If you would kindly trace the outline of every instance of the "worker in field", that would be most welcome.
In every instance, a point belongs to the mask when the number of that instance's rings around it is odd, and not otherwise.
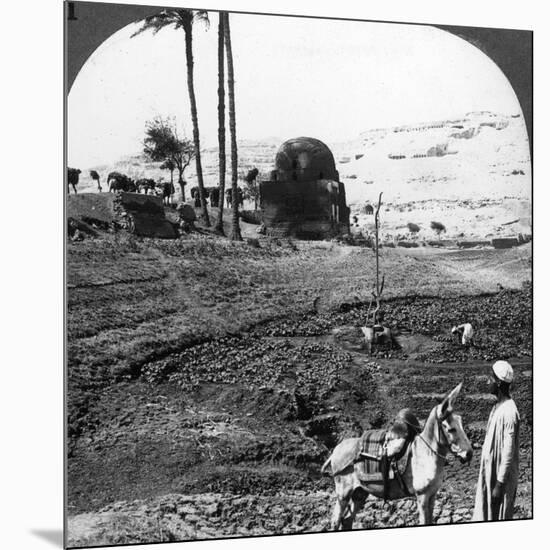
[[[496,396],[497,400],[490,413],[482,453],[473,517],[472,521],[491,521],[509,519],[513,518],[513,512],[518,480],[519,462],[519,433],[520,417],[515,403],[510,394],[510,388],[513,378],[513,368],[507,361],[498,361],[493,365],[489,383],[489,391]]]
[[[456,326],[452,326],[451,333],[456,336],[458,342],[464,345],[468,345],[473,343],[474,332],[471,323],[466,323]]]

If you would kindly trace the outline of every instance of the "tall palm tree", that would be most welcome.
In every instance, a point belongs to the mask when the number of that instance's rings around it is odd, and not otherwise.
[[[224,73],[224,13],[219,11],[218,38],[218,132],[219,154],[219,195],[218,208],[219,206],[218,219],[216,225],[216,231],[221,234],[224,235],[223,222],[223,213],[225,190],[225,173],[226,167],[225,144],[225,96]]]
[[[201,10],[177,9],[173,8],[164,10],[145,19],[141,28],[132,35],[133,37],[150,29],[156,35],[161,29],[172,27],[176,29],[183,29],[185,36],[187,75],[187,80],[193,128],[193,138],[195,150],[196,170],[200,199],[206,227],[210,227],[210,222],[206,202],[201,162],[199,130],[197,108],[194,87],[194,68],[192,31],[194,23],[199,21],[209,25],[208,12]]]
[[[234,85],[234,72],[229,21],[229,14],[225,11],[224,24],[224,29],[225,45],[227,58],[229,113],[229,123],[231,139],[231,171],[232,193],[232,229],[231,240],[242,240],[239,222],[239,216],[238,209],[239,205],[238,192],[238,161],[236,131],[235,104]]]

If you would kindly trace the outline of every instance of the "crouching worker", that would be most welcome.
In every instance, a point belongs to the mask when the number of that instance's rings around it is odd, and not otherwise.
[[[451,333],[457,337],[458,342],[463,345],[467,345],[472,343],[473,336],[474,334],[472,325],[469,323],[465,323],[454,327],[451,329]]]
[[[392,461],[400,458],[407,445],[421,432],[421,427],[417,418],[409,408],[404,408],[398,412],[387,433],[380,454],[380,466],[384,482],[384,496],[387,497],[389,487],[388,478],[390,465]]]

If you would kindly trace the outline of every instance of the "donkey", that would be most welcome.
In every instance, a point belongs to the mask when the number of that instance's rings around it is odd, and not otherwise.
[[[442,484],[446,455],[450,452],[459,457],[462,463],[470,462],[473,454],[472,445],[463,430],[461,416],[453,413],[453,404],[462,387],[462,382],[448,394],[443,401],[432,409],[421,433],[414,438],[411,444],[411,454],[402,479],[403,487],[397,479],[390,480],[385,496],[383,484],[362,479],[359,465],[352,455],[360,446],[359,438],[348,438],[339,443],[321,469],[323,473],[332,463],[349,464],[339,471],[333,471],[337,500],[332,514],[331,526],[332,530],[351,530],[355,516],[363,507],[368,495],[395,500],[411,496],[416,496],[420,524],[430,524],[433,520],[433,512],[436,495]]]

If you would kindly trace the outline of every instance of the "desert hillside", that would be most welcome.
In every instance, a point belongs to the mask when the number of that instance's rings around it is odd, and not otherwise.
[[[345,183],[348,203],[357,219],[354,227],[369,230],[373,220],[362,212],[366,203],[374,203],[382,191],[384,203],[382,218],[383,230],[390,235],[407,232],[406,226],[409,221],[420,226],[419,238],[432,238],[430,222],[435,220],[445,224],[448,237],[487,238],[531,232],[531,168],[528,139],[521,115],[504,116],[489,112],[474,112],[453,120],[423,122],[415,125],[369,130],[349,141],[327,144],[333,152],[341,180]],[[284,138],[271,137],[260,141],[242,140],[239,144],[239,171],[241,175],[254,166],[258,168],[262,177],[266,177],[273,167],[275,155]],[[169,173],[158,168],[158,163],[150,163],[141,155],[137,154],[121,159],[113,165],[89,167],[97,170],[104,179],[112,169],[124,172],[135,178],[146,177],[169,180]],[[203,150],[204,179],[207,186],[218,185],[217,147]],[[96,186],[85,169],[78,188],[82,191],[95,191]],[[190,187],[196,182],[194,167],[190,166],[185,175]]]
[[[523,120],[519,117],[507,117],[485,112],[468,114],[463,119],[429,122],[416,125],[369,131],[362,134],[358,140],[342,144],[333,144],[332,148],[337,160],[341,178],[345,181],[350,204],[367,200],[381,191],[385,194],[386,199],[399,204],[411,201],[422,201],[434,199],[467,200],[515,198],[530,199],[530,163],[528,142]]]
[[[406,223],[413,222],[421,227],[420,238],[433,234],[429,228],[431,220],[445,223],[448,237],[464,236],[486,238],[523,232],[531,234],[531,177],[529,147],[523,119],[517,116],[502,116],[485,112],[470,113],[462,119],[442,121],[366,132],[361,135],[359,140],[333,146],[341,178],[345,182],[348,200],[360,226],[373,220],[361,215],[365,202],[375,202],[382,191],[384,199],[383,223],[396,232],[406,232]]]

